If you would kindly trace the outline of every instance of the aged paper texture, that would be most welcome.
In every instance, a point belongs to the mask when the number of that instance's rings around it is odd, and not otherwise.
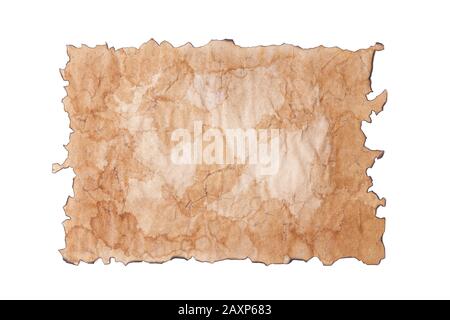
[[[366,96],[372,91],[370,79],[375,52],[384,49],[381,44],[357,51],[321,47],[305,49],[290,45],[242,48],[229,41],[213,41],[198,49],[189,44],[176,48],[166,42],[159,44],[152,40],[138,48],[113,49],[107,46],[68,48],[69,62],[61,74],[68,83],[64,104],[73,132],[67,145],[68,157],[62,165],[54,165],[54,172],[64,168],[73,168],[75,176],[73,184],[74,196],[68,199],[65,210],[69,219],[65,221],[66,247],[61,252],[66,261],[74,264],[102,259],[106,264],[113,258],[124,263],[137,261],[162,262],[178,257],[212,262],[227,259],[246,259],[267,264],[289,262],[294,259],[307,260],[317,256],[323,264],[330,265],[340,258],[353,257],[367,264],[378,264],[384,257],[383,235],[384,219],[376,217],[376,209],[385,202],[369,190],[373,182],[366,172],[383,153],[365,148],[365,136],[361,129],[362,121],[370,121],[370,114],[380,112],[386,101],[386,91],[370,102]]]

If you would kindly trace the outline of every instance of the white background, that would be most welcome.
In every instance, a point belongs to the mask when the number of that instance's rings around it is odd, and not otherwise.
[[[126,1],[92,1],[0,1],[0,189],[0,298],[250,298],[450,298],[450,273],[449,150],[449,121],[450,29],[448,1],[248,1]],[[374,179],[374,191],[387,199],[387,208],[380,208],[377,215],[388,218],[384,240],[387,256],[379,266],[367,266],[353,259],[342,260],[326,268],[315,258],[307,263],[296,261],[288,265],[266,266],[245,261],[226,261],[213,264],[179,260],[161,264],[132,264],[126,267],[119,263],[72,266],[63,262],[58,250],[64,247],[64,232],[61,224],[65,217],[62,207],[71,191],[73,173],[69,170],[51,175],[51,163],[63,161],[67,155],[62,145],[68,142],[69,122],[61,102],[65,93],[59,71],[67,61],[65,44],[108,44],[115,47],[138,46],[153,37],[159,42],[166,40],[177,46],[190,42],[199,47],[212,39],[232,38],[241,46],[265,45],[291,43],[305,48],[323,45],[355,50],[381,42],[386,50],[376,53],[373,78],[374,95],[388,88],[389,98],[384,111],[363,127],[368,137],[367,144],[370,148],[386,150],[385,156],[368,172]]]

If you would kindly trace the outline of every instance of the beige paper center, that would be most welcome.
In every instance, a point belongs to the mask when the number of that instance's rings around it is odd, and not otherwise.
[[[73,132],[67,145],[68,157],[64,164],[54,166],[54,171],[70,167],[75,171],[74,196],[69,198],[65,210],[70,219],[65,221],[66,248],[61,251],[64,259],[71,263],[117,260],[126,263],[136,261],[163,262],[176,257],[206,261],[249,258],[253,261],[267,263],[287,263],[294,259],[307,260],[315,256],[328,265],[343,257],[354,257],[368,264],[378,264],[384,257],[383,235],[384,219],[376,218],[376,209],[385,202],[369,190],[373,183],[366,172],[383,153],[365,148],[365,136],[361,129],[361,121],[370,121],[371,111],[380,112],[388,97],[386,91],[370,102],[366,95],[371,92],[370,79],[375,51],[384,49],[381,44],[355,52],[334,48],[303,49],[290,45],[242,48],[229,41],[214,41],[197,49],[189,44],[175,48],[165,41],[160,45],[151,41],[138,48],[113,49],[106,46],[68,48],[69,61],[62,75],[68,83],[64,104]]]

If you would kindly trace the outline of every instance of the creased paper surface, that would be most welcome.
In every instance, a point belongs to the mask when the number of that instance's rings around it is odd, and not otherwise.
[[[54,171],[69,167],[74,169],[74,197],[69,197],[65,210],[69,219],[65,221],[66,248],[61,251],[65,260],[71,263],[117,260],[126,263],[137,261],[162,262],[178,257],[209,261],[250,258],[253,262],[287,263],[294,259],[307,260],[315,256],[328,265],[343,257],[354,257],[368,264],[378,264],[384,257],[383,235],[384,219],[376,218],[376,209],[385,202],[369,190],[373,183],[366,172],[383,153],[365,148],[365,136],[361,129],[361,121],[370,121],[370,113],[381,111],[387,97],[386,91],[370,102],[366,97],[371,91],[370,78],[374,53],[383,49],[381,44],[355,52],[334,48],[303,49],[290,45],[242,48],[229,41],[214,41],[197,49],[189,44],[176,48],[165,42],[158,44],[152,40],[139,48],[114,49],[107,46],[68,48],[69,61],[62,75],[68,83],[64,106],[69,115],[72,132],[67,149],[69,158],[61,165],[54,165]]]

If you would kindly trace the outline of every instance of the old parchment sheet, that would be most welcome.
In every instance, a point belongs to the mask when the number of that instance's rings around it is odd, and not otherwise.
[[[289,262],[294,259],[307,260],[316,256],[327,266],[344,257],[354,257],[367,264],[378,264],[384,257],[382,238],[385,226],[384,219],[376,217],[376,209],[385,202],[369,190],[373,182],[366,172],[383,153],[365,148],[365,136],[361,129],[362,121],[370,121],[370,112],[380,113],[387,99],[386,91],[370,102],[366,97],[371,91],[370,79],[375,52],[384,49],[381,44],[357,51],[321,47],[305,49],[290,45],[242,48],[229,41],[213,41],[198,49],[189,44],[176,48],[166,41],[160,44],[152,40],[138,48],[113,49],[107,46],[68,48],[69,61],[62,75],[68,81],[67,94],[63,101],[73,132],[67,145],[68,157],[62,165],[54,165],[54,172],[71,167],[76,175],[73,182],[74,195],[68,199],[65,210],[69,219],[65,221],[66,248],[60,251],[66,261],[75,264],[102,259],[106,264],[113,258],[124,263],[137,261],[162,262],[178,257],[211,262],[226,259],[247,259],[268,264]],[[243,146],[228,137],[229,132],[238,134],[246,133]],[[236,148],[245,147],[244,157],[238,152]],[[255,158],[250,157],[250,150],[257,152]]]

